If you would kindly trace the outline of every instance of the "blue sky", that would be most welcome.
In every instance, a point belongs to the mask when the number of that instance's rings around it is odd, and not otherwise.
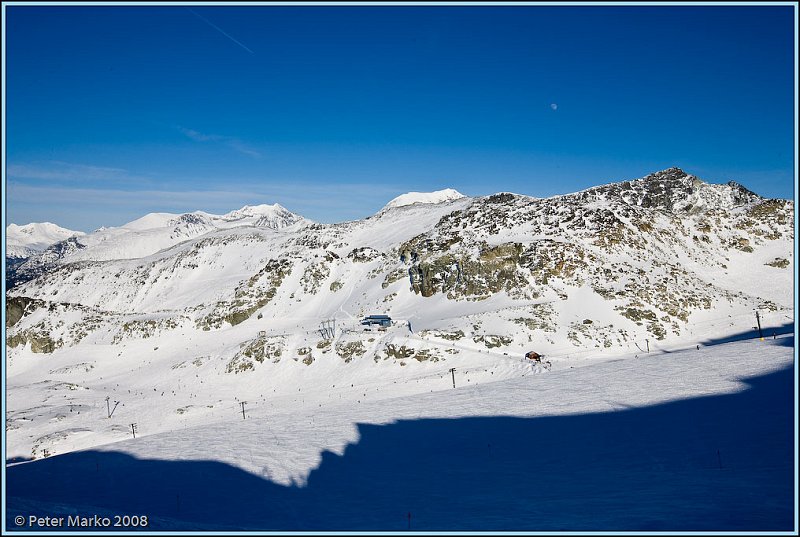
[[[6,151],[7,222],[50,221],[77,231],[122,224],[149,212],[228,211],[250,204],[277,202],[311,219],[330,222],[367,217],[399,193],[452,187],[470,196],[510,191],[544,198],[677,166],[710,182],[738,181],[763,196],[794,198],[794,12],[791,6],[311,6],[6,6]]]

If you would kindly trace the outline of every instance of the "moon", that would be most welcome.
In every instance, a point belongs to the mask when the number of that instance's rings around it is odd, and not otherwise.
[[[551,102],[550,107],[553,111],[556,111],[558,107],[559,106],[555,103],[552,103]]]

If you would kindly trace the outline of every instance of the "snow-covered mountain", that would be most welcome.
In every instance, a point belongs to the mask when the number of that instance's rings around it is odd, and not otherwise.
[[[250,227],[279,230],[293,226],[306,224],[311,222],[277,204],[269,205],[247,206],[223,215],[216,215],[199,211],[184,214],[162,213],[151,213],[119,227],[103,227],[87,235],[81,234],[65,243],[55,243],[19,265],[16,269],[13,280],[14,285],[32,279],[56,266],[82,261],[102,261],[118,259],[132,259],[144,257],[173,246],[183,241],[209,233],[216,230],[238,227]]]
[[[254,206],[244,206],[243,208],[233,211],[222,216],[222,220],[229,222],[238,222],[245,221],[250,222],[254,219],[253,225],[260,227],[265,227],[275,229],[281,229],[293,225],[303,219],[277,203],[272,205],[263,204]]]
[[[399,196],[390,201],[383,209],[387,209],[416,204],[437,204],[455,200],[466,197],[454,189],[445,189],[427,193],[415,192],[410,192]]]
[[[8,225],[6,231],[6,257],[14,259],[24,259],[42,251],[54,244],[74,236],[84,236],[83,232],[66,229],[49,222],[42,223],[32,223],[21,226],[13,223]]]
[[[473,371],[475,382],[569,368],[602,359],[680,348],[753,329],[755,309],[767,334],[793,321],[794,202],[763,198],[734,183],[714,186],[674,167],[640,179],[609,184],[567,195],[543,199],[506,193],[470,198],[452,192],[412,195],[364,220],[334,224],[313,223],[272,206],[247,207],[220,217],[204,213],[152,214],[120,228],[109,228],[63,242],[39,255],[38,276],[15,287],[7,295],[7,333],[10,403],[15,415],[8,434],[15,456],[35,456],[84,448],[126,437],[129,431],[107,422],[96,426],[75,418],[63,404],[68,400],[86,412],[104,411],[107,394],[124,402],[126,414],[147,410],[155,418],[148,435],[207,419],[232,400],[295,404],[299,394],[314,392],[317,405],[330,398],[357,403],[366,398],[391,398],[395,381],[417,379],[405,387],[425,393],[431,386],[421,378],[444,378],[451,367]],[[395,322],[385,330],[366,330],[358,321],[369,314],[389,314]],[[521,357],[532,349],[550,362],[532,367]],[[29,420],[43,412],[41,397],[54,418]],[[346,385],[365,389],[340,391]]]

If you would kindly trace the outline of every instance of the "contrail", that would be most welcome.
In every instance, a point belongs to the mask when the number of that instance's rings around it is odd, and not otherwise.
[[[186,7],[187,10],[213,28],[235,43],[250,53],[254,55],[254,52],[246,46],[228,34],[220,28],[188,7]]]

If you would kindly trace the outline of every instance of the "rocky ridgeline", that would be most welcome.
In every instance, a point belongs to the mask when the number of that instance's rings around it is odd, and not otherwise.
[[[409,292],[425,299],[436,296],[467,303],[483,301],[500,294],[525,303],[548,297],[567,302],[575,289],[589,289],[619,315],[658,339],[683,332],[691,313],[712,309],[717,302],[751,304],[759,299],[716,286],[696,272],[698,266],[725,270],[733,252],[747,254],[780,239],[787,247],[786,255],[764,263],[772,270],[787,270],[793,238],[794,205],[792,201],[764,199],[735,183],[712,186],[674,167],[641,179],[605,185],[568,195],[539,199],[507,193],[457,201],[421,233],[393,242],[363,244],[364,233],[378,226],[398,227],[394,219],[420,207],[393,207],[365,220],[338,224],[309,223],[290,232],[276,233],[271,225],[213,231],[146,258],[123,261],[85,261],[63,264],[63,249],[81,248],[81,243],[72,239],[55,245],[39,258],[38,277],[10,291],[7,309],[9,347],[30,343],[33,352],[50,352],[64,345],[76,345],[96,331],[98,340],[118,343],[127,338],[141,338],[187,326],[206,331],[222,330],[261,315],[281,317],[308,299],[366,295],[382,289],[381,298],[362,307],[379,310]],[[388,358],[434,359],[432,354],[400,346],[374,348],[357,339],[319,348],[313,340],[299,346],[305,351],[292,357],[309,365],[323,352],[334,352],[347,361],[369,354],[377,360]],[[632,335],[620,328],[586,319],[562,328],[572,344],[609,346],[628,340]],[[547,304],[505,316],[510,331],[525,334],[555,334],[559,314]],[[256,340],[233,357],[227,370],[234,373],[250,370],[258,362],[279,360],[284,342]],[[193,233],[212,224],[206,217],[193,213],[171,222],[171,228]],[[476,344],[505,340],[506,334],[475,334]],[[193,273],[204,271],[202,283],[193,285]],[[249,212],[228,215],[233,221],[249,216]]]
[[[633,181],[625,181],[596,187],[568,196],[584,201],[595,201],[600,200],[617,201],[629,206],[660,210],[677,213],[701,212],[710,209],[729,210],[764,200],[762,198],[735,182],[731,181],[724,185],[708,184],[678,168],[670,168]]]
[[[784,200],[766,200],[735,183],[711,186],[675,168],[634,181],[605,185],[574,194],[539,200],[504,193],[477,200],[467,209],[446,215],[433,228],[400,246],[401,258],[409,263],[408,271],[411,290],[427,298],[441,292],[450,299],[482,300],[502,291],[515,298],[536,299],[550,290],[562,295],[564,286],[589,287],[606,300],[613,301],[619,314],[639,324],[646,324],[648,331],[661,340],[668,332],[678,334],[692,312],[710,309],[717,298],[753,302],[750,298],[711,285],[686,268],[685,260],[725,268],[731,250],[752,253],[754,248],[779,239],[792,240],[793,202]],[[788,266],[788,261],[777,257],[769,266]],[[388,284],[399,277],[402,270],[388,274]],[[514,242],[499,242],[508,236],[522,239]]]

